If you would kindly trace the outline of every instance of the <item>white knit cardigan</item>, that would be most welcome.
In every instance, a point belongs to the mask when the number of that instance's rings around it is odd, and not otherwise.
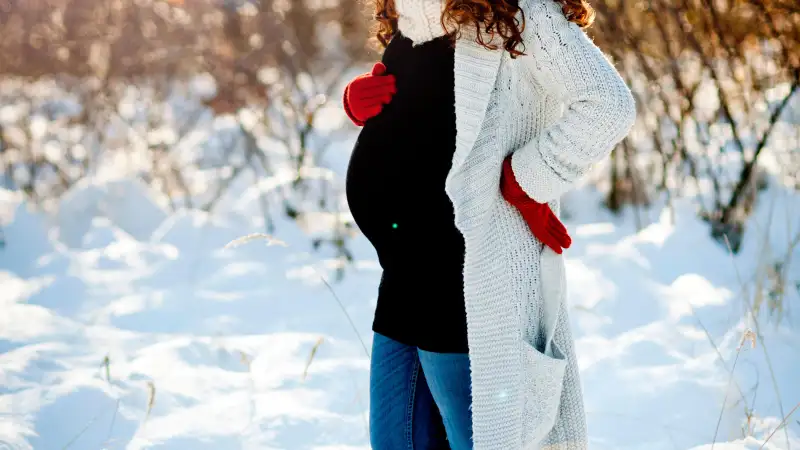
[[[464,285],[472,382],[473,442],[475,450],[511,450],[526,449],[581,450],[589,447],[579,376],[565,300],[564,260],[534,238],[518,212],[501,198],[499,188],[502,160],[511,153],[515,176],[528,195],[540,202],[548,202],[557,215],[560,196],[628,134],[635,118],[635,103],[627,86],[607,59],[578,26],[568,21],[555,0],[519,0],[525,20],[523,39],[525,55],[514,59],[504,50],[489,50],[475,42],[475,31],[465,27],[455,46],[455,98],[457,134],[453,164],[446,181],[446,191],[454,206],[457,226],[465,238]],[[399,30],[418,45],[442,34],[440,0],[396,0]]]

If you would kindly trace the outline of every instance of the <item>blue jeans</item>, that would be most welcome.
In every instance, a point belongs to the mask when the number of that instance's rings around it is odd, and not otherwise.
[[[467,354],[432,353],[402,344],[375,332],[371,361],[370,384],[370,437],[372,450],[472,450],[472,431],[470,373],[469,358]]]

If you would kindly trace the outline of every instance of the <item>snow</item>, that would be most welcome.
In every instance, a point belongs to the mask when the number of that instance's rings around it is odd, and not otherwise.
[[[244,191],[229,213],[213,215],[189,209],[169,214],[141,183],[122,178],[95,178],[77,184],[61,201],[58,215],[48,217],[31,209],[18,194],[0,190],[0,223],[5,241],[0,260],[0,449],[103,448],[203,449],[207,448],[367,450],[368,360],[360,338],[369,346],[371,321],[380,271],[368,242],[358,235],[350,244],[356,259],[339,283],[332,276],[340,264],[325,253],[310,250],[310,234],[318,233],[326,217],[308,216],[300,224],[279,220],[273,242],[256,235],[227,246],[232,241],[257,232],[252,192]],[[775,186],[763,193],[739,254],[735,257],[711,238],[689,201],[648,209],[644,229],[635,230],[632,210],[617,218],[601,208],[598,193],[584,186],[565,201],[575,246],[567,252],[570,306],[581,368],[593,450],[756,450],[799,401],[800,337],[791,306],[797,304],[797,270],[788,265],[783,320],[762,311],[757,323],[748,312],[756,297],[768,303],[770,287],[767,266],[791,257],[789,242],[800,230],[800,196]],[[800,448],[797,417],[791,417],[763,448],[769,450]],[[346,144],[331,150],[329,165],[340,174],[346,162]],[[257,192],[284,184],[282,176],[250,187]],[[759,334],[756,348],[741,343],[747,329]],[[356,325],[353,331],[336,298]]]

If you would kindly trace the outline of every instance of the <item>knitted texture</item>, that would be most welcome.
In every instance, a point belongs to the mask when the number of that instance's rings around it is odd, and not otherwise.
[[[525,55],[514,59],[502,50],[489,50],[476,43],[475,31],[466,26],[456,44],[454,68],[457,128],[456,149],[445,189],[454,206],[456,224],[465,239],[464,288],[472,382],[473,441],[475,450],[585,450],[589,445],[576,355],[567,312],[564,259],[535,240],[519,212],[502,198],[499,187],[503,159],[511,153],[513,172],[525,192],[536,201],[548,203],[555,214],[559,214],[559,197],[627,135],[635,118],[635,104],[629,90],[612,65],[577,25],[568,22],[554,0],[519,0],[526,22],[523,40]],[[440,20],[431,13],[439,0],[403,0],[398,2],[401,18],[429,18],[429,27],[401,20],[399,26],[404,35],[416,34],[420,44],[424,38],[419,29],[435,30]]]
[[[386,66],[381,62],[377,62],[370,72],[358,76],[349,83],[344,91],[343,104],[345,112],[354,124],[362,127],[366,121],[380,113],[385,105],[389,103],[396,92],[396,84],[394,75],[386,75]]]
[[[350,120],[357,126],[364,126],[365,122],[362,121],[355,117],[350,108],[348,100],[349,94],[349,84],[345,89],[343,95],[342,102],[345,113]]]
[[[551,249],[559,254],[571,246],[571,239],[564,225],[551,210],[549,204],[536,202],[529,197],[516,180],[511,164],[511,155],[503,161],[501,184],[501,192],[505,200],[515,206],[525,220],[534,236]]]
[[[441,23],[441,18],[443,10],[442,0],[395,0],[395,6],[398,16],[398,28],[404,35],[413,41],[415,45],[418,45],[444,35],[445,33]]]

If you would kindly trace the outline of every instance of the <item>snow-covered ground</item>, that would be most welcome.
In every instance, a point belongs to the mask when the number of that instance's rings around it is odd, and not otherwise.
[[[379,267],[366,239],[356,236],[350,244],[357,259],[339,283],[334,281],[335,262],[310,249],[309,237],[291,221],[278,222],[275,237],[287,245],[256,240],[225,248],[230,241],[258,230],[238,215],[210,217],[196,210],[167,215],[138,183],[92,184],[86,181],[62,200],[62,213],[53,219],[34,212],[14,193],[0,190],[0,221],[6,246],[0,250],[0,449],[303,449],[330,450],[367,449],[368,358],[358,336],[368,347]],[[599,207],[601,196],[588,187],[570,194],[564,203],[575,244],[567,254],[571,314],[582,371],[592,450],[756,450],[800,401],[800,331],[792,306],[798,305],[798,269],[789,268],[782,321],[761,315],[758,325],[746,317],[754,298],[770,290],[763,264],[785,259],[790,240],[800,231],[800,196],[774,187],[762,196],[739,255],[735,257],[709,238],[708,229],[688,203],[645,211],[646,227],[637,233],[631,212],[616,218]],[[800,449],[800,412],[762,448]],[[348,149],[346,144],[333,150],[332,163],[340,171]],[[760,333],[755,348],[741,344],[747,329]],[[357,328],[357,335],[323,278],[328,281]]]

